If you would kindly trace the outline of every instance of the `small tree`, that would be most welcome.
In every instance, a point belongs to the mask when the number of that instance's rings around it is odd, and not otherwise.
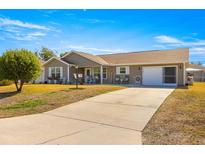
[[[62,57],[68,53],[69,52],[64,52],[60,54],[60,57]]]
[[[40,62],[39,60],[32,52],[25,49],[19,49],[21,50],[15,49],[17,50],[8,50],[4,53],[0,59],[0,70],[1,76],[0,78],[5,79],[11,80],[15,83],[17,91],[21,92],[23,85],[26,82],[28,82],[37,78],[40,74]]]
[[[40,58],[45,61],[46,61],[52,57],[55,56],[54,52],[51,50],[47,48],[43,47],[42,47],[41,51],[39,53]]]

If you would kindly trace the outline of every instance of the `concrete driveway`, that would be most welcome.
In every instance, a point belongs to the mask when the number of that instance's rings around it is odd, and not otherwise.
[[[172,88],[128,88],[118,91],[112,92],[94,97],[44,113],[26,116],[12,118],[0,119],[0,144],[141,144],[141,132],[157,109],[174,89]]]

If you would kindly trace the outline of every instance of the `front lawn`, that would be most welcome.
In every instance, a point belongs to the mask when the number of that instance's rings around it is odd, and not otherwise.
[[[187,88],[189,89],[183,88],[179,88],[174,91],[166,100],[162,105],[157,112],[152,118],[146,127],[143,131],[143,143],[146,144],[205,144],[205,83],[194,83],[194,85]]]
[[[24,85],[23,90],[21,93],[17,93],[14,85],[8,86],[0,86],[0,118],[1,118],[24,115],[29,114],[39,113],[54,109],[58,107],[72,103],[94,96],[104,93],[125,88],[125,87],[120,86],[104,85],[79,85],[79,89],[75,89],[75,85],[70,85],[48,84],[27,84],[29,85]]]

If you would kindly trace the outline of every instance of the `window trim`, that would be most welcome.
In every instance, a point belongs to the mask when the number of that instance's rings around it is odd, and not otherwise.
[[[60,76],[64,74],[61,74],[64,72],[60,72],[63,70],[61,68],[63,67],[50,67],[50,77],[52,77],[52,69],[54,69],[54,73],[56,78],[57,70],[59,68],[60,79],[62,77]]]
[[[93,76],[100,76],[100,69],[98,67],[94,67],[96,68],[93,68],[93,74],[92,72]],[[96,70],[97,70],[97,71],[96,72]]]
[[[172,85],[177,86],[179,84],[178,81],[178,65],[166,65],[168,66],[164,66],[161,68],[168,67],[175,67],[176,69],[176,83],[164,83],[163,81],[163,85],[170,86],[174,86]],[[163,73],[163,77],[164,79],[164,75]]]
[[[163,83],[166,84],[176,84],[177,82],[177,67],[172,66],[174,67],[169,66],[171,67],[163,67]],[[165,75],[165,69],[168,68],[175,68],[175,75]],[[165,80],[166,77],[173,77],[174,78],[175,76],[175,83],[166,83]]]
[[[116,69],[116,74],[119,75],[129,75],[131,73],[129,71],[130,67],[128,66],[117,66]],[[120,70],[121,68],[125,68],[125,73],[121,73]]]
[[[119,75],[120,74],[124,75],[127,74],[125,65],[124,67],[120,67],[119,71]],[[123,71],[125,72],[123,74],[121,71],[121,69],[124,69]]]
[[[108,68],[104,67],[102,73],[103,71],[102,77],[103,75],[103,79],[106,79],[107,79],[107,69]],[[104,78],[104,75],[106,75],[106,77]],[[104,74],[104,69],[105,69],[105,73]]]

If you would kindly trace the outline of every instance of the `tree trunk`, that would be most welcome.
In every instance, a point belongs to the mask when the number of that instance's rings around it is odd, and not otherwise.
[[[15,81],[15,85],[18,92],[21,92],[22,90],[22,86],[23,88],[24,81],[20,80],[20,85],[18,87],[18,81]]]
[[[19,87],[18,89],[18,81],[15,81],[16,90],[18,91]]]
[[[23,88],[24,81],[21,80],[20,82],[20,86],[18,90],[20,93],[22,90],[22,86]]]

